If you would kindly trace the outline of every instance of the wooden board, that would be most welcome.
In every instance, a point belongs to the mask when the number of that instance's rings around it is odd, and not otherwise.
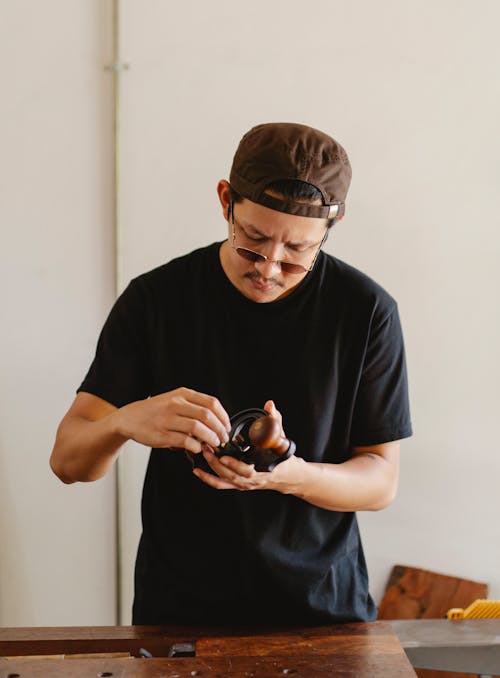
[[[379,607],[378,620],[413,619],[439,619],[444,618],[448,610],[453,607],[465,608],[475,600],[479,598],[488,598],[488,588],[487,584],[408,566],[396,565],[392,570],[383,599]],[[471,674],[444,672],[419,669],[416,672],[419,678],[471,678]]]
[[[348,624],[309,628],[256,628],[224,629],[183,627],[111,627],[44,629],[0,629],[0,657],[21,655],[103,651],[111,652],[128,650],[135,656],[141,646],[157,656],[150,659],[94,658],[65,660],[59,659],[0,659],[0,678],[17,674],[22,678],[37,678],[49,675],[53,678],[94,678],[98,676],[111,676],[115,678],[149,678],[161,676],[168,678],[215,677],[242,677],[274,678],[288,676],[295,678],[311,678],[331,676],[342,678],[414,678],[415,674],[390,624],[381,621],[369,624]],[[167,658],[168,652],[173,643],[195,643],[196,657]]]

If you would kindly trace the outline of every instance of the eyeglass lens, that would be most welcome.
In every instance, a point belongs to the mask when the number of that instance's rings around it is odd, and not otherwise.
[[[263,262],[268,258],[261,254],[245,248],[240,247],[236,247],[236,252],[242,257],[249,261],[254,262],[258,261]],[[275,262],[280,265],[282,270],[291,273],[297,273],[297,274],[306,272],[308,269],[301,265],[285,261]]]
[[[229,207],[229,212],[228,216],[233,225],[233,244],[232,246],[241,257],[252,262],[264,262],[268,260],[266,256],[253,250],[241,247],[235,246],[235,239],[236,235],[235,226],[237,223],[234,214],[234,201],[231,199]],[[326,239],[328,231],[326,232],[317,250],[312,264],[310,268],[303,266],[303,265],[281,260],[273,262],[277,264],[281,267],[282,271],[294,274],[302,274],[310,271],[322,246]]]

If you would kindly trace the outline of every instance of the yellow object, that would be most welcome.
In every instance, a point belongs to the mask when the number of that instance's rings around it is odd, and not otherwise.
[[[451,608],[447,613],[447,618],[451,620],[464,619],[495,618],[500,618],[500,600],[477,599],[465,609],[459,608]]]

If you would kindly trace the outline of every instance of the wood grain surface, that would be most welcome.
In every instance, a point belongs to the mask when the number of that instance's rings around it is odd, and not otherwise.
[[[401,619],[443,619],[450,608],[455,607],[466,607],[475,600],[479,598],[487,598],[488,592],[488,585],[483,583],[413,567],[401,565],[395,565],[391,573],[384,596],[379,607],[378,620]],[[419,668],[416,672],[419,678],[472,678],[470,674],[432,671]]]
[[[0,678],[36,678],[47,676],[72,678],[119,677],[151,677],[180,678],[196,676],[205,677],[253,677],[259,678],[291,676],[297,677],[334,676],[340,678],[409,678],[416,675],[389,623],[377,622],[369,624],[349,624],[309,628],[242,628],[236,629],[177,627],[92,627],[0,629],[0,657],[15,656],[127,651],[136,656],[141,647],[156,655],[151,659],[135,658],[81,658],[68,661],[64,659],[0,659]],[[192,642],[196,645],[196,657],[167,658],[168,652],[173,643]]]

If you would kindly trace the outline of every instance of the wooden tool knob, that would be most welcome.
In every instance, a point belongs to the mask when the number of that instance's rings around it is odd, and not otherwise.
[[[283,454],[287,452],[290,444],[289,440],[281,435],[281,426],[276,418],[269,416],[262,416],[254,421],[249,428],[248,433],[251,444],[262,449],[271,449],[278,454]]]

